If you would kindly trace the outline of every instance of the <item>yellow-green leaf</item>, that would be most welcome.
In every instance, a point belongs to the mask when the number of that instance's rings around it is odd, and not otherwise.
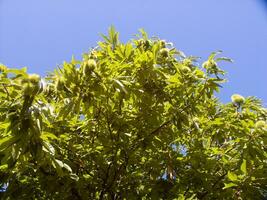
[[[233,181],[237,181],[238,178],[237,175],[232,172],[228,171],[227,175],[230,180]]]
[[[233,183],[224,183],[224,185],[225,185],[223,189],[231,188],[232,187],[237,186],[237,184]]]
[[[242,172],[246,175],[247,173],[247,166],[246,168],[247,164],[247,162],[244,158],[240,168]]]

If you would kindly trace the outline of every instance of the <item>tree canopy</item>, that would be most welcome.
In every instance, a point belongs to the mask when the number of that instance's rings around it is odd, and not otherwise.
[[[83,55],[81,62],[74,58],[69,62],[65,62],[53,72],[49,73],[44,77],[34,74],[28,74],[26,68],[16,69],[0,65],[0,186],[7,186],[6,190],[0,193],[0,199],[70,199],[74,200],[97,199],[162,199],[192,200],[197,199],[263,199],[267,189],[267,124],[267,110],[256,97],[243,97],[237,93],[233,95],[226,104],[221,103],[215,95],[225,80],[224,75],[225,71],[220,68],[223,62],[232,60],[218,55],[222,52],[213,52],[203,64],[199,63],[198,57],[187,56],[168,42],[155,37],[149,38],[145,31],[141,30],[135,38],[124,44],[119,41],[119,33],[110,27],[108,35],[103,35],[103,41]]]

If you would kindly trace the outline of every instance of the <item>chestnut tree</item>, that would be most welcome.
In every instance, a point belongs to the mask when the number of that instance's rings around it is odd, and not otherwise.
[[[114,28],[110,28],[108,35],[103,35],[103,41],[83,55],[81,62],[74,58],[69,62],[64,62],[59,68],[43,77],[36,74],[28,74],[26,68],[15,69],[0,65],[0,175],[1,199],[70,199],[74,200],[101,199],[174,199],[180,200],[207,199],[263,199],[267,190],[267,124],[267,110],[262,105],[259,99],[252,97],[245,98],[238,94],[229,97],[229,103],[221,103],[215,95],[225,81],[224,72],[221,68],[222,61],[231,61],[231,59],[219,56],[220,52],[213,52],[202,65],[197,57],[186,56],[170,43],[155,37],[149,38],[143,30],[133,39],[126,43],[121,43]]]

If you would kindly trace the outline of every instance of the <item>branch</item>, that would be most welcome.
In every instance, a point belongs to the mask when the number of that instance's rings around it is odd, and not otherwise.
[[[112,161],[108,166],[106,173],[104,180],[103,178],[102,190],[100,194],[100,198],[98,199],[102,200],[104,198],[104,194],[106,191],[107,182],[109,177],[109,173],[112,163]]]
[[[7,95],[8,100],[10,96],[10,95],[5,85],[3,83],[2,85]]]
[[[150,133],[145,137],[143,138],[143,142],[144,141],[150,137],[151,136],[158,134],[161,129],[163,129],[163,128],[171,123],[171,120],[169,120],[167,121],[162,124],[157,128]],[[131,151],[132,149],[133,151],[137,149],[140,145],[142,143],[138,142],[140,143],[136,143],[133,147],[132,145]],[[138,140],[137,138],[135,141]]]
[[[217,179],[219,180],[216,180],[213,184],[211,188],[213,189],[227,174],[227,172],[226,172]],[[199,198],[199,200],[204,199],[204,198],[209,192],[210,191],[205,191]]]

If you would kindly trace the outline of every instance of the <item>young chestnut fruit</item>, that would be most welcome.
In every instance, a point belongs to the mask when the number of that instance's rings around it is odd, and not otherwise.
[[[160,40],[160,44],[162,48],[166,48],[166,41],[164,40]]]
[[[209,61],[205,61],[202,65],[203,68],[208,69],[212,69],[217,68],[217,65],[215,61],[213,60],[207,60]]]
[[[190,68],[186,66],[182,66],[181,69],[181,71],[185,74],[187,74],[192,71],[191,70]]]
[[[89,55],[89,59],[97,59],[97,53],[94,49],[93,51],[91,51]]]
[[[166,57],[165,58],[169,56],[169,49],[167,48],[162,48],[159,52],[162,57]]]
[[[151,42],[149,40],[145,40],[144,42],[144,46],[145,50],[149,49],[150,45],[151,47]]]
[[[30,74],[28,78],[29,81],[34,84],[36,83],[36,84],[40,82],[41,79],[39,75],[37,74]]]
[[[139,39],[138,41],[137,39],[137,48],[141,48],[145,50],[149,49],[150,48],[152,44],[150,40]]]
[[[38,84],[34,84],[29,82],[30,83],[24,83],[23,86],[23,92],[25,96],[31,96],[36,95],[40,88],[39,83]]]
[[[65,82],[64,78],[61,77],[56,79],[55,87],[56,91],[63,90],[65,85]]]
[[[233,94],[231,97],[231,99],[234,105],[240,107],[240,105],[242,105],[244,103],[245,99],[244,97],[238,94]]]
[[[23,87],[23,89],[24,95],[31,96],[36,95],[40,89],[40,80],[41,80],[39,75],[35,74],[29,74],[28,77],[22,80],[21,83]]]
[[[255,123],[255,127],[258,129],[265,128],[267,124],[266,123],[265,121],[261,120],[260,120]]]
[[[83,73],[84,75],[88,75],[91,74],[92,71],[96,68],[97,64],[95,60],[93,59],[88,59],[90,60],[86,61],[83,67]]]
[[[190,66],[189,67],[193,66],[193,64],[192,60],[191,60],[187,58],[183,60],[183,64],[186,66]]]
[[[7,69],[7,67],[3,65],[0,65],[0,73],[3,72],[5,72]]]

